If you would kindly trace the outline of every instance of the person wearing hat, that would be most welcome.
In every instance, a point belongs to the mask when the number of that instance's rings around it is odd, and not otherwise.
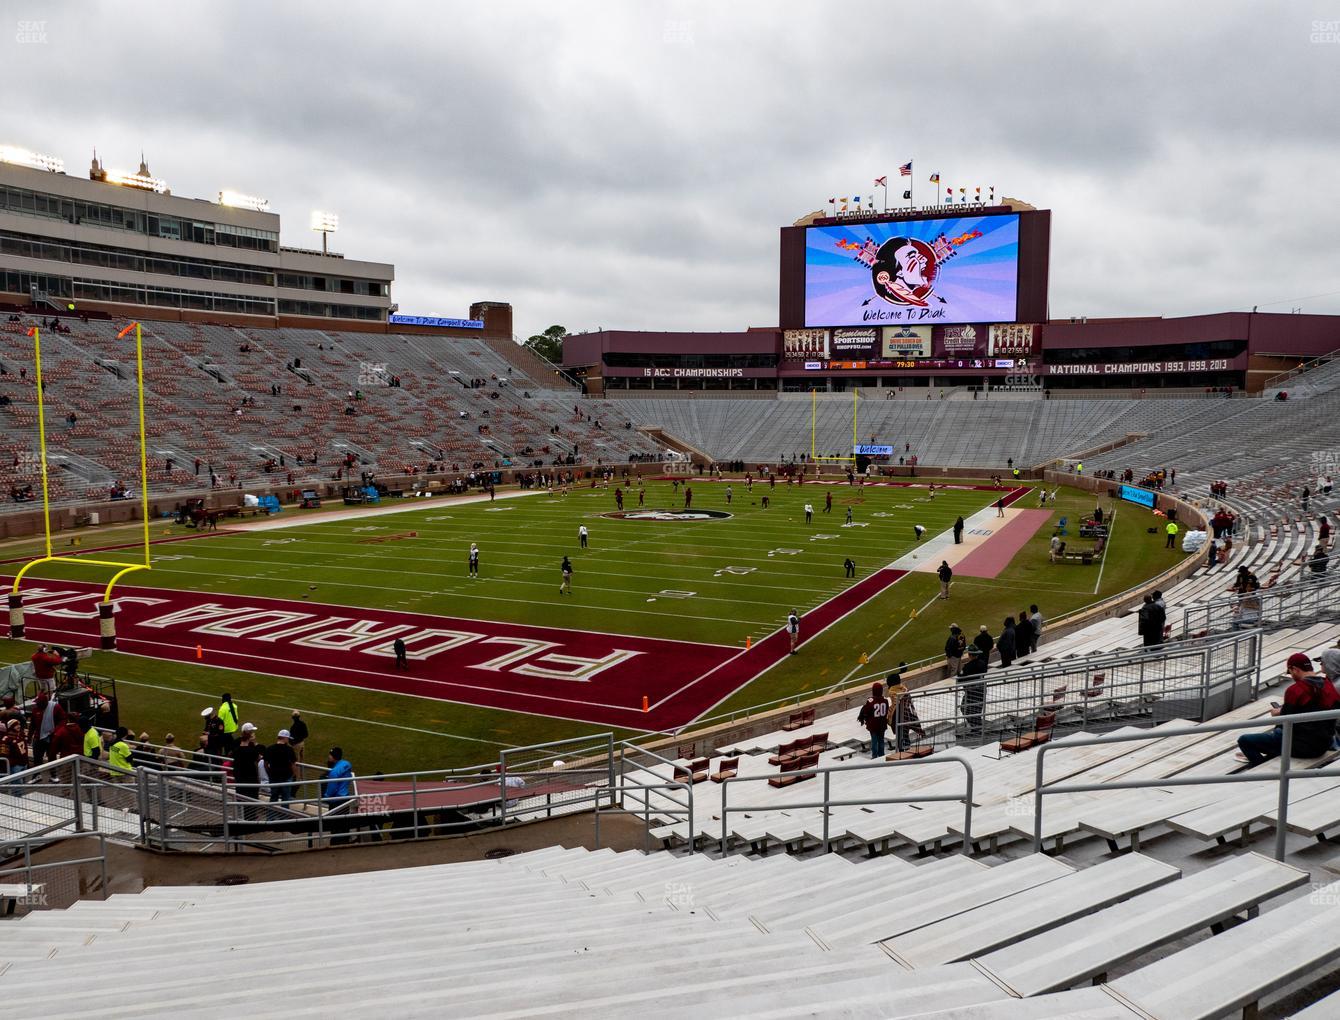
[[[858,714],[858,723],[864,725],[869,733],[872,759],[882,758],[885,753],[885,732],[889,723],[889,700],[884,696],[882,684],[877,681],[872,684],[870,695]]]
[[[293,748],[300,764],[305,761],[305,743],[309,735],[309,728],[302,718],[299,710],[292,710],[291,715],[291,721],[288,728],[290,732],[290,744]]]
[[[1271,709],[1270,714],[1275,717],[1332,710],[1340,706],[1340,695],[1329,678],[1315,674],[1313,661],[1305,653],[1295,653],[1287,659],[1286,669],[1293,683],[1286,689],[1281,707]],[[1331,749],[1335,736],[1335,720],[1321,720],[1296,724],[1293,728],[1291,751],[1293,758],[1311,758],[1321,756]],[[1253,767],[1280,755],[1283,747],[1283,726],[1276,726],[1270,731],[1244,734],[1238,738],[1238,759]]]
[[[967,722],[970,736],[981,733],[985,696],[984,677],[987,672],[986,655],[978,644],[974,643],[967,648],[968,657],[959,674],[957,682],[963,689],[963,696],[960,707]]]
[[[262,756],[265,750],[255,739],[256,726],[247,721],[240,728],[240,737],[232,755],[232,775],[238,795],[244,799],[243,808],[243,818],[254,819],[256,815],[254,804],[249,803],[259,799],[261,787],[260,770]]]
[[[297,757],[291,743],[291,732],[287,728],[278,731],[276,742],[263,750],[264,759],[270,782],[270,799],[271,803],[294,800],[296,789],[294,785]]]
[[[991,636],[986,625],[979,625],[979,631],[973,641],[973,645],[978,648],[982,656],[982,671],[985,672],[992,651],[995,646],[995,641]]]
[[[966,638],[957,624],[953,622],[949,629],[949,635],[945,641],[944,652],[949,677],[955,677],[959,674],[966,645]]]
[[[946,561],[943,560],[937,571],[937,575],[941,585],[940,599],[948,599],[950,596],[951,583],[953,575],[953,571]]]
[[[202,721],[202,734],[205,738],[205,752],[209,755],[215,757],[226,757],[226,747],[224,733],[224,724],[213,707],[207,707],[201,711]]]
[[[6,694],[0,700],[0,725],[6,726],[12,720],[16,719],[22,721],[23,713],[16,705],[15,696],[11,694]]]

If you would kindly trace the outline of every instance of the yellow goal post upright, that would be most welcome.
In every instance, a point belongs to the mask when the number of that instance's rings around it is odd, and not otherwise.
[[[146,420],[145,413],[142,328],[140,322],[133,322],[117,333],[117,339],[123,339],[133,328],[135,340],[140,466],[141,511],[143,530],[143,563],[136,563],[58,555],[54,555],[50,511],[49,468],[45,427],[44,390],[41,351],[40,327],[34,326],[28,331],[34,342],[35,379],[44,529],[44,555],[28,562],[16,573],[9,599],[10,638],[21,639],[25,634],[25,627],[21,585],[27,572],[40,564],[56,562],[74,564],[82,567],[111,568],[116,570],[105,588],[99,610],[101,648],[108,650],[116,648],[116,640],[112,592],[117,582],[128,573],[151,569],[149,518]]]
[[[859,388],[853,386],[852,393],[853,398],[852,409],[852,443],[850,456],[820,456],[817,450],[817,389],[811,387],[811,447],[810,460],[814,463],[835,463],[854,464],[856,448],[858,444],[858,412]]]

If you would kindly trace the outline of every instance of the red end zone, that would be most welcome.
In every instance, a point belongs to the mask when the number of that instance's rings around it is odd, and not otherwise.
[[[748,651],[716,645],[277,599],[126,586],[116,598],[118,646],[124,652],[165,660],[195,662],[197,645],[209,665],[633,729],[673,730],[684,726],[787,655],[790,642],[781,628]],[[97,645],[100,586],[85,582],[32,582],[23,589],[28,636],[35,640]],[[806,615],[801,634],[808,640],[904,576],[902,571],[881,569]],[[396,672],[392,644],[397,637],[405,641],[410,662],[408,672]]]

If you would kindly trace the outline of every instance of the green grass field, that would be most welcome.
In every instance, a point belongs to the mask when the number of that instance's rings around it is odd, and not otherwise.
[[[154,571],[129,577],[127,584],[385,609],[739,646],[775,631],[793,606],[804,613],[855,582],[843,578],[843,559],[856,560],[858,580],[914,548],[914,522],[935,535],[994,501],[992,491],[943,490],[930,502],[923,488],[833,488],[833,513],[823,514],[825,486],[733,488],[728,508],[725,483],[693,479],[694,509],[730,510],[730,520],[674,523],[609,519],[614,490],[582,488],[565,497],[530,495],[490,503],[431,501],[411,511],[375,517],[315,517],[295,528],[234,533],[154,547]],[[605,727],[375,691],[119,654],[98,653],[88,662],[89,671],[117,678],[124,722],[157,738],[169,731],[191,744],[201,708],[227,689],[266,735],[285,723],[289,708],[303,709],[318,744],[342,743],[361,772],[448,767],[493,760],[499,748],[596,732]],[[1052,620],[1127,587],[1179,561],[1146,527],[1155,519],[1138,507],[1122,505],[1103,567],[1047,563],[1048,527],[1042,528],[997,579],[958,578],[950,601],[937,601],[934,575],[912,573],[726,700],[716,711],[736,710],[773,699],[826,689],[838,682],[938,653],[950,621],[974,631],[980,622],[998,632],[1002,618],[1035,601]],[[137,531],[123,527],[82,533],[80,548],[58,535],[56,552],[64,554],[135,539]],[[105,580],[108,572],[52,563],[29,573],[31,579]],[[1073,525],[1093,504],[1092,496],[1063,488],[1052,517],[1069,516]],[[646,508],[682,505],[668,482],[646,484]],[[565,553],[574,559],[574,596],[558,596],[558,562]],[[472,540],[481,546],[481,580],[466,577],[466,552]],[[155,541],[193,532],[157,521],[150,532]],[[40,542],[6,545],[9,559],[37,552]],[[378,535],[412,531],[417,538],[378,543]],[[577,528],[590,528],[591,548],[578,550]],[[805,525],[801,505],[814,503],[815,522]],[[132,561],[133,550],[96,556]],[[842,527],[849,506],[859,527]],[[14,642],[10,661],[30,655]],[[302,515],[286,510],[281,521],[301,521]],[[636,487],[624,507],[637,509]],[[1031,493],[1017,505],[1036,507]]]

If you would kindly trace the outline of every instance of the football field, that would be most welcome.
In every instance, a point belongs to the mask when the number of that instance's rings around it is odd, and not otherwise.
[[[505,492],[496,499],[402,501],[368,512],[295,512],[202,534],[163,520],[152,525],[153,568],[118,586],[119,653],[94,655],[92,670],[116,677],[126,723],[151,732],[188,730],[202,708],[227,688],[262,727],[297,707],[382,769],[482,762],[503,746],[612,729],[621,734],[676,731],[704,715],[829,687],[856,674],[933,654],[943,639],[944,613],[972,614],[961,625],[990,624],[1040,598],[1053,616],[1172,563],[1147,547],[1099,569],[1046,564],[1049,512],[1009,509],[1010,520],[997,522],[997,499],[1036,508],[1036,494],[968,480],[930,490],[923,484],[785,486],[691,478],[692,506],[685,507],[685,484],[659,480],[626,489],[622,515],[616,506],[614,488],[576,488],[567,495]],[[98,573],[66,564],[45,564],[23,581],[30,638],[96,646]],[[939,603],[936,542],[962,515],[976,544],[958,567],[953,599]],[[57,552],[132,560],[110,530]],[[1111,545],[1119,552],[1135,552],[1137,509],[1124,506]],[[784,622],[792,609],[801,617],[800,653],[791,657]],[[1093,498],[1065,492],[1054,513],[1074,515]],[[572,566],[571,594],[560,592],[562,557]],[[394,639],[406,642],[407,668],[396,669]],[[471,542],[479,546],[478,577],[467,570]]]

